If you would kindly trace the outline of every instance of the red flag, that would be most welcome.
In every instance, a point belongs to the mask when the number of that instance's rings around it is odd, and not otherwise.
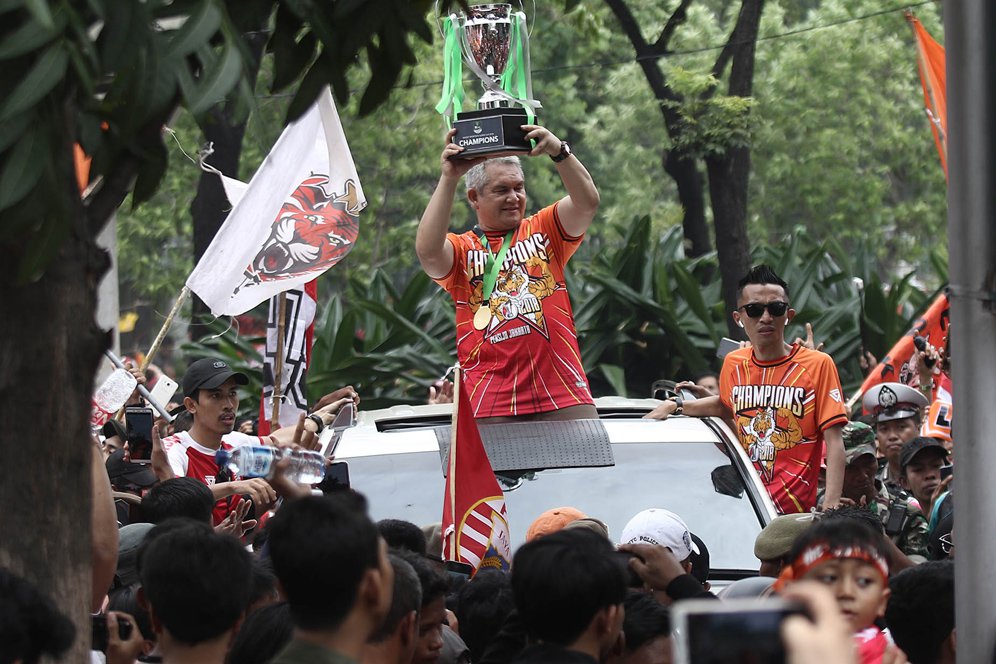
[[[918,66],[923,90],[925,107],[928,115],[943,169],[947,178],[947,125],[946,100],[945,49],[932,38],[912,12],[907,12],[907,19],[913,28],[916,39]]]
[[[916,366],[914,336],[924,336],[929,343],[937,347],[943,347],[949,324],[949,304],[946,292],[939,295],[924,314],[914,322],[913,326],[893,347],[877,366],[867,376],[860,389],[859,394],[863,394],[876,385],[883,382],[897,382],[916,385]]]
[[[456,373],[456,384],[452,432],[442,519],[444,559],[468,563],[476,571],[483,567],[510,570],[511,548],[504,495],[496,479],[483,445],[473,412],[458,369]]]
[[[311,358],[317,295],[317,279],[306,283],[303,288],[293,289],[286,292],[284,345],[281,375],[281,389],[280,426],[291,426],[297,423],[300,413],[307,411],[306,377]],[[267,435],[271,433],[270,421],[277,349],[278,296],[271,298],[268,318],[266,347],[264,357],[263,385],[258,424],[258,435]]]

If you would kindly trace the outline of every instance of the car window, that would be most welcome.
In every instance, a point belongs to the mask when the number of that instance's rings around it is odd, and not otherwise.
[[[617,543],[626,522],[636,513],[650,507],[666,508],[680,515],[709,548],[711,569],[757,570],[758,562],[753,556],[753,543],[762,526],[741,479],[717,444],[705,443],[617,443],[612,446],[616,463],[613,467],[546,470],[524,477],[518,487],[505,492],[513,548],[522,543],[528,526],[542,511],[559,506],[572,506],[607,523],[612,540]],[[421,526],[441,521],[444,484],[438,452],[422,452],[347,459],[353,488],[367,496],[373,519],[396,518],[408,520]]]

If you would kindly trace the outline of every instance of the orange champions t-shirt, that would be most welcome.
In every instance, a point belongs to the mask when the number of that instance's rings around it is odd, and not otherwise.
[[[485,330],[476,330],[473,324],[474,315],[482,304],[483,280],[487,254],[479,236],[473,232],[446,236],[454,249],[454,264],[449,273],[435,281],[450,293],[456,306],[457,352],[475,417],[510,416],[552,411],[570,406],[593,403],[578,347],[571,306],[564,280],[563,268],[584,237],[570,237],[562,228],[555,203],[522,220],[515,231],[488,304],[493,315]],[[490,232],[486,235],[493,256],[499,252],[506,233]]]
[[[794,344],[788,355],[772,362],[759,362],[748,347],[726,355],[720,377],[720,399],[731,410],[740,441],[765,484],[780,513],[808,512],[816,503],[821,460],[824,452],[823,432],[830,427],[848,422],[837,369],[829,355]]]

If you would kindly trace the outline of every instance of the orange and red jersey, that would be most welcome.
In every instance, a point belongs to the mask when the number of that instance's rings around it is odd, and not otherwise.
[[[779,511],[783,513],[806,512],[816,505],[820,467],[824,451],[823,431],[848,421],[837,370],[829,355],[793,344],[788,356],[769,362],[759,362],[749,347],[726,355],[720,377],[720,399],[731,411],[740,442],[758,471]]]
[[[487,254],[481,238],[473,232],[446,236],[454,250],[454,264],[449,273],[435,281],[450,293],[456,307],[457,352],[475,417],[510,416],[552,411],[570,406],[593,403],[578,347],[571,306],[564,280],[564,267],[584,237],[571,237],[563,229],[554,204],[523,220],[515,231],[489,301],[482,306],[490,307],[493,316],[485,330],[474,329],[473,318],[482,303],[483,283]],[[484,236],[494,257],[498,254],[506,233],[490,232]]]

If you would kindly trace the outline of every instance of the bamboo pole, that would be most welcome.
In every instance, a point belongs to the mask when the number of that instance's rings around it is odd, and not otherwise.
[[[166,318],[162,327],[141,364],[140,369],[143,373],[157,353],[176,315],[189,295],[190,289],[185,285],[178,296],[176,301]]]

